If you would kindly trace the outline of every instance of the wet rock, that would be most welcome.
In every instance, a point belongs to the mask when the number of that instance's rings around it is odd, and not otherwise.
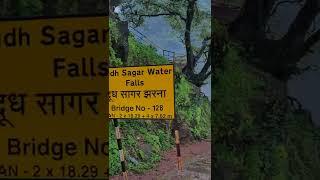
[[[149,144],[145,143],[141,143],[139,146],[139,149],[143,152],[144,156],[144,158],[149,159],[151,157],[152,153],[152,146]]]
[[[138,165],[139,163],[134,157],[128,156],[128,160],[133,163],[133,164]]]

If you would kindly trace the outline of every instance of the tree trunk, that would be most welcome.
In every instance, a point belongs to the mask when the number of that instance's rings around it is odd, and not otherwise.
[[[118,15],[112,12],[110,12],[110,17],[114,18],[117,23],[118,28],[119,30],[120,36],[117,43],[115,40],[116,39],[111,39],[112,43],[112,47],[115,51],[116,55],[116,57],[121,59],[124,64],[124,65],[128,65],[128,61],[129,45],[128,39],[129,37],[129,26],[128,22],[124,21],[121,21],[121,20]],[[120,0],[109,0],[109,11],[113,11],[115,7],[121,5],[122,1]]]
[[[257,67],[272,74],[280,80],[287,81],[292,73],[297,68],[296,65],[306,53],[308,49],[306,47],[305,40],[307,33],[316,17],[319,13],[320,7],[320,2],[317,0],[307,0],[290,26],[288,31],[282,39],[276,40],[266,39],[265,26],[269,19],[271,10],[275,4],[275,0],[270,1],[266,0],[257,1],[255,0],[247,0],[241,14],[230,26],[229,31],[232,37],[241,41],[246,48],[251,47],[254,51],[250,53],[259,61],[254,62]],[[310,39],[313,44],[315,44],[315,39],[319,40],[319,36],[313,36],[313,39]]]
[[[235,19],[235,21],[231,23],[229,30],[230,34],[235,38],[242,41],[243,42],[249,43],[254,42],[257,40],[264,39],[265,37],[265,27],[270,17],[270,12],[276,1],[277,0],[246,0],[242,9],[239,17]]]
[[[191,35],[191,31],[192,21],[194,16],[195,4],[195,0],[189,0],[188,3],[187,12],[187,16],[185,24],[185,32],[184,37],[186,52],[187,63],[185,67],[183,69],[183,73],[190,79],[191,77],[194,73],[194,66],[195,66],[193,50],[192,51]]]
[[[307,0],[305,4],[299,12],[293,23],[290,26],[288,31],[284,37],[282,38],[283,48],[284,53],[283,54],[288,58],[284,58],[284,59],[288,64],[297,63],[305,54],[304,48],[305,39],[309,30],[311,26],[318,14],[320,10],[320,2],[317,0]]]
[[[116,55],[116,57],[121,59],[124,64],[124,65],[128,65],[128,58],[129,48],[129,44],[128,40],[129,36],[128,22],[120,21],[121,20],[117,21],[117,25],[119,30],[120,35],[117,43],[113,38],[112,41],[112,47],[115,51]]]

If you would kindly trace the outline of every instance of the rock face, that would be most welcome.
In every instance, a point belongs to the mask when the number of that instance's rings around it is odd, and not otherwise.
[[[151,157],[152,153],[152,146],[145,141],[142,137],[138,136],[137,135],[138,147],[138,155],[139,159],[143,160],[144,159],[149,159]]]
[[[152,146],[150,144],[144,143],[143,145],[142,143],[140,147],[141,149],[145,154],[147,158],[150,158],[152,154]]]

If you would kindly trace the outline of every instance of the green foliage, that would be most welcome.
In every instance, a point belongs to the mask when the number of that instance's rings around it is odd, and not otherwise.
[[[116,44],[119,40],[119,38],[120,34],[119,31],[116,26],[116,23],[117,21],[113,19],[110,19],[109,22],[110,35],[109,48],[109,60],[111,65],[115,67],[119,67],[119,66],[123,65],[123,63],[120,58],[118,58],[116,57],[116,53],[112,46],[115,41]]]
[[[256,85],[257,81],[250,74],[246,73],[245,68],[241,62],[241,59],[238,55],[235,48],[230,48],[229,52],[225,58],[224,70],[218,69],[215,73],[215,78],[219,80],[215,85],[213,92],[214,102],[215,105],[213,111],[213,124],[214,122],[213,131],[213,136],[217,138],[217,139],[234,136],[239,136],[242,130],[250,129],[251,124],[253,120],[253,116],[249,110],[249,95],[255,95],[254,89]],[[244,119],[244,121],[240,121],[240,119]],[[242,129],[238,129],[239,126]]]
[[[253,146],[247,149],[249,150],[245,153],[247,153],[245,156],[245,160],[247,171],[244,172],[246,173],[245,175],[248,179],[252,180],[256,180],[263,179],[263,175],[261,172],[262,167],[263,165],[262,160],[259,153],[260,149],[259,148],[261,147],[257,146]]]
[[[217,19],[212,18],[213,28],[214,26],[213,31],[214,37],[216,37],[216,39],[228,39],[228,35],[229,37],[226,27],[216,20]]]
[[[66,15],[71,14],[78,14],[79,2],[80,1],[68,0],[58,0],[57,5],[58,6],[57,10],[57,14],[62,14]]]
[[[132,34],[131,33],[128,40],[129,44],[129,48],[128,59],[127,65],[129,66],[136,65],[134,66],[145,65],[152,65],[163,64],[167,63],[167,61],[164,57],[157,54],[156,49],[150,45],[146,45],[138,41],[134,38]],[[112,43],[119,43],[120,39],[120,33],[117,27],[117,20],[113,19],[111,19],[109,23],[110,33],[110,37],[112,41],[110,41],[109,49],[110,53],[110,61],[111,65],[115,66],[119,66],[123,65],[123,63],[119,57],[118,59],[115,55],[115,51],[112,47]]]
[[[178,93],[176,93],[176,105],[179,106],[187,106],[191,104],[191,97],[189,95],[192,89],[192,88],[190,84],[186,79],[187,78],[182,77],[179,82],[179,84],[177,81],[175,82],[176,86],[175,88]]]
[[[190,129],[194,138],[198,139],[207,138],[209,137],[211,131],[210,127],[211,111],[210,103],[207,98],[196,93],[195,92],[195,88],[192,84],[187,81],[185,77],[182,76],[176,83],[176,104],[177,114],[179,118],[179,121],[182,121],[186,123]]]
[[[130,37],[129,35],[129,50],[128,61],[128,65],[152,65],[163,64],[167,63],[167,61],[164,57],[157,54],[155,48],[151,46],[143,44],[139,42],[131,35]]]
[[[125,149],[124,153],[125,152],[129,170],[135,172],[139,173],[154,167],[161,158],[161,152],[169,149],[173,147],[173,137],[169,134],[168,134],[164,128],[158,128],[162,124],[154,122],[156,123],[149,124],[141,121],[131,120],[133,121],[121,122],[121,128],[123,136],[123,141]],[[121,170],[118,151],[114,132],[115,130],[111,122],[109,125],[109,141],[110,139],[109,148],[109,157],[110,175],[118,174]],[[151,149],[151,153],[149,156],[144,152],[142,148],[142,144],[150,145]],[[129,156],[138,160],[139,164],[135,164],[127,159]]]
[[[30,16],[41,15],[42,11],[42,5],[41,1],[37,0],[31,0],[27,1],[18,1],[18,3],[17,12],[18,10],[20,15],[21,14],[23,16]]]
[[[212,36],[211,35],[211,13],[210,8],[199,7],[200,2],[195,2],[196,8],[194,16],[194,17],[192,21],[192,32],[193,34],[197,39],[202,41],[204,38]],[[185,21],[181,20],[180,16],[167,16],[166,18],[170,25],[177,35],[183,38],[185,30]],[[188,7],[187,1],[177,1],[167,0],[170,2],[167,2],[161,1],[161,3],[165,4],[173,10],[180,14],[184,17],[187,17],[186,12],[187,14],[187,5]],[[207,0],[208,2],[207,3],[209,4],[209,0]],[[165,8],[165,5],[161,5],[164,6]]]
[[[302,115],[291,116],[292,115],[287,119],[291,119],[287,123],[285,127],[288,132],[287,146],[289,159],[289,172],[291,177],[295,177],[297,179],[307,179],[314,180],[320,178],[320,157],[319,152],[320,142],[320,133],[319,129],[315,129],[311,123],[305,121],[306,117]]]
[[[2,1],[1,4],[1,12],[2,16],[34,16],[41,15],[43,7],[43,5],[41,1],[39,0],[16,0],[14,1]]]
[[[111,122],[109,124],[109,159],[109,171],[111,175],[117,174],[121,172],[121,167],[119,161],[120,161],[119,157],[119,153],[117,145],[117,142],[115,140],[115,129]]]
[[[236,174],[232,179],[243,179],[256,180],[265,179],[280,180],[303,179],[308,180],[320,178],[320,156],[319,152],[320,140],[320,131],[312,125],[305,112],[300,113],[282,110],[280,105],[284,102],[279,102],[278,97],[265,97],[265,88],[266,84],[265,80],[251,70],[244,60],[238,54],[238,48],[234,46],[230,46],[227,54],[223,60],[223,66],[216,70],[213,92],[214,101],[213,116],[213,133],[214,145],[217,159],[214,166],[216,170],[224,164],[230,165],[232,170],[232,174]],[[265,99],[264,103],[257,106],[256,99]],[[214,177],[218,179],[222,177]]]
[[[43,8],[52,8],[52,15],[68,15],[85,14],[88,12],[80,12],[79,9],[80,5],[84,3],[84,1],[66,0],[52,0],[48,1],[40,0],[2,0],[0,4],[1,4],[1,14],[4,16],[22,16],[26,17],[30,16],[31,17],[44,15],[45,9]],[[107,1],[103,0],[95,0],[96,7],[92,7],[97,9],[91,10],[98,13],[102,13],[106,12],[107,6]],[[44,3],[50,3],[48,6]]]

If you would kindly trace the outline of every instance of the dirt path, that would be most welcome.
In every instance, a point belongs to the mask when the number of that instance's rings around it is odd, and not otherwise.
[[[176,164],[176,149],[172,149],[164,154],[162,159],[156,168],[149,171],[144,174],[137,174],[129,173],[129,180],[153,180],[151,179],[160,180],[168,180],[172,179],[177,180],[187,180],[191,179],[202,180],[211,180],[211,142],[207,141],[202,141],[196,143],[181,145],[181,152],[183,160],[184,165],[183,166],[184,171],[178,175]],[[114,176],[109,179],[114,180],[121,180],[124,179],[120,176]]]

